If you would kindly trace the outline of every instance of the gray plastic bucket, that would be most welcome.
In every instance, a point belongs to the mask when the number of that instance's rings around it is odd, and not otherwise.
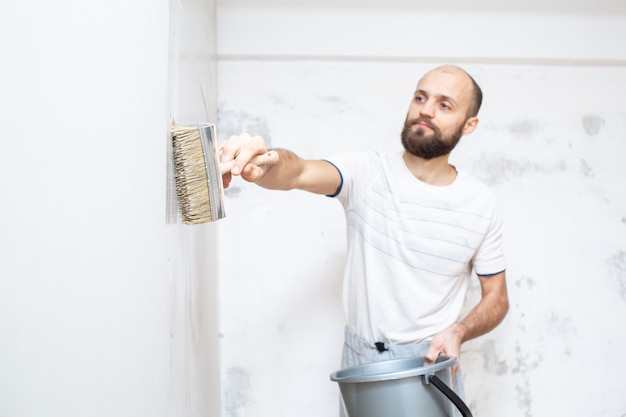
[[[435,364],[424,366],[424,357],[389,360],[343,369],[331,374],[331,380],[338,382],[343,400],[349,417],[453,417],[455,407],[466,417],[472,416],[467,406],[451,389],[451,367],[458,363],[455,357],[440,356]]]

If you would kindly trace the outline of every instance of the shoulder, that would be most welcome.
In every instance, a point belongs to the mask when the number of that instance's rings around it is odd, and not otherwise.
[[[339,153],[324,159],[337,169],[341,177],[341,185],[335,194],[332,195],[343,201],[348,199],[357,200],[366,193],[370,189],[371,185],[376,179],[381,177],[381,173],[387,163],[385,154],[378,152],[364,152],[355,151]]]
[[[388,157],[387,154],[379,152],[366,152],[352,151],[334,154],[325,159],[325,160],[333,165],[345,176],[361,176],[366,173],[377,169],[386,163]]]
[[[495,194],[492,188],[482,181],[473,175],[464,171],[460,170],[458,173],[457,182],[456,180],[457,185],[464,190],[482,194],[491,196],[495,197]]]
[[[329,156],[326,160],[334,164],[345,163],[350,163],[354,162],[361,163],[373,162],[382,158],[385,154],[380,152],[372,151],[367,152],[365,151],[343,151],[345,152],[336,153]]]
[[[482,213],[491,217],[497,215],[499,209],[497,196],[494,190],[484,182],[472,175],[460,170],[454,185],[454,198],[457,204],[464,207],[469,211],[475,213]]]

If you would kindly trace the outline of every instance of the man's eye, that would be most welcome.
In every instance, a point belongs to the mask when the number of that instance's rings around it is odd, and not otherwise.
[[[444,109],[449,109],[451,108],[448,103],[441,103],[441,107]]]
[[[415,100],[419,102],[423,102],[425,101],[425,97],[423,96],[416,96]]]

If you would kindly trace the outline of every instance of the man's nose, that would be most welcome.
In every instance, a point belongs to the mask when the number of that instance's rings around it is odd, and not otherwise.
[[[429,118],[433,118],[434,116],[434,104],[431,100],[427,100],[421,107],[420,109],[420,113],[421,115]]]

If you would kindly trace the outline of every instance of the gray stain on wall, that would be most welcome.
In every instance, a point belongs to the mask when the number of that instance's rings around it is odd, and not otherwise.
[[[538,123],[530,120],[520,120],[510,124],[508,127],[509,132],[513,138],[518,140],[525,139],[533,137],[535,133],[539,131],[539,127]]]
[[[483,359],[483,365],[486,372],[492,374],[498,375],[498,376],[506,374],[508,369],[506,362],[506,360],[499,358],[497,354],[498,350],[495,345],[495,342],[492,338],[483,343],[480,349]]]
[[[218,108],[217,123],[217,133],[220,139],[224,140],[233,135],[237,135],[245,132],[251,135],[257,135],[264,138],[268,148],[272,148],[271,141],[271,137],[266,119],[260,116],[256,116],[249,113],[224,109],[224,105]]]
[[[617,282],[620,293],[621,298],[626,302],[626,251],[619,251],[609,258],[607,262],[610,270],[611,275]]]
[[[225,196],[226,196],[230,198],[238,198],[242,191],[242,187],[234,185],[232,185],[228,187],[230,188],[225,189],[224,192]]]
[[[247,370],[241,367],[232,367],[227,370],[226,374],[225,389],[224,393],[226,415],[232,417],[237,417],[246,415],[245,409],[249,402],[249,395],[251,386],[250,381],[250,376]]]
[[[531,417],[532,415],[531,409],[532,403],[532,395],[530,389],[530,382],[528,378],[524,378],[523,385],[518,384],[516,387],[518,404],[523,411],[525,417]]]
[[[488,185],[492,186],[497,184],[504,183],[516,178],[521,178],[530,173],[550,174],[563,172],[567,170],[567,164],[562,161],[559,161],[550,165],[539,163],[525,159],[515,159],[505,156],[484,155],[470,167],[470,171],[477,177]]]
[[[532,353],[528,353],[522,350],[522,346],[520,342],[515,348],[516,352],[516,365],[511,370],[514,375],[520,373],[526,375],[530,371],[537,369],[544,360],[540,353],[535,352],[536,356],[532,358]],[[527,347],[528,343],[523,346]]]
[[[593,169],[585,159],[581,159],[579,163],[579,169],[582,175],[591,179],[594,175]]]
[[[342,98],[337,96],[323,96],[318,98],[318,100],[338,114],[343,113],[351,108],[348,102]]]
[[[563,354],[570,356],[573,352],[574,348],[576,345],[575,341],[578,340],[578,328],[576,324],[572,319],[567,312],[552,310],[542,318],[539,324],[540,328],[538,334],[541,341],[552,340],[555,346],[560,346],[563,350]]]
[[[531,277],[525,276],[515,281],[515,284],[517,288],[521,289],[526,286],[528,290],[532,291],[533,289],[536,285],[537,284],[535,280],[534,281]]]
[[[510,369],[510,373],[519,381],[515,387],[518,410],[523,411],[525,417],[530,417],[532,414],[532,406],[533,400],[531,378],[532,372],[538,368],[545,361],[541,351],[535,348],[536,344],[534,333],[530,335],[525,335],[527,319],[525,312],[529,309],[529,306],[517,304],[511,313],[517,312],[518,327],[521,331],[524,339],[517,341],[515,348],[515,361]],[[526,292],[530,293],[535,292],[540,284],[530,276],[522,276],[514,281],[514,285],[511,289],[517,293]]]
[[[524,415],[527,417],[531,417],[532,396],[530,380],[530,371],[538,368],[541,362],[543,362],[543,358],[538,352],[536,357],[532,359],[531,354],[522,351],[522,347],[520,343],[516,347],[516,358],[517,364],[512,370],[512,374],[521,374],[522,382],[516,385],[517,398],[518,404],[521,410],[524,410]]]
[[[591,136],[595,136],[599,134],[605,123],[605,121],[603,118],[593,115],[587,115],[582,118],[582,122],[583,128],[586,133]]]

